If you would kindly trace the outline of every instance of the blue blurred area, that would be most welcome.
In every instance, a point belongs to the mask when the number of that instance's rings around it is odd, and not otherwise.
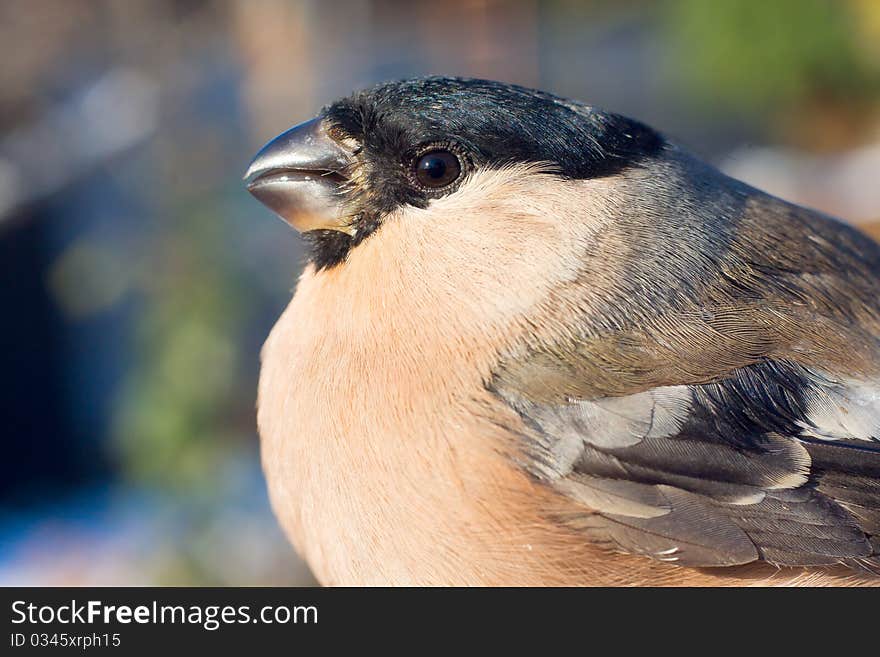
[[[880,168],[880,9],[877,3],[779,0],[775,5],[687,0],[606,2],[428,2],[132,1],[9,1],[0,7],[0,206],[2,424],[5,458],[0,461],[0,584],[299,584],[313,581],[274,523],[260,471],[254,409],[260,345],[289,298],[304,257],[297,236],[246,195],[239,178],[258,145],[340,95],[379,80],[434,73],[489,77],[554,91],[642,119],[750,182],[857,222],[880,218],[876,173]]]

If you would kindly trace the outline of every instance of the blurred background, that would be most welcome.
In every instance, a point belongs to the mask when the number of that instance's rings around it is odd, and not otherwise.
[[[445,2],[220,0],[4,0],[0,5],[0,426],[4,455],[0,462],[0,584],[310,584],[313,578],[288,546],[271,515],[259,466],[254,407],[260,345],[289,298],[303,259],[296,234],[247,195],[239,178],[260,144],[342,94],[377,81],[433,73],[486,77],[535,86],[642,119],[730,173],[781,196],[868,226],[880,218],[880,0],[450,1]]]

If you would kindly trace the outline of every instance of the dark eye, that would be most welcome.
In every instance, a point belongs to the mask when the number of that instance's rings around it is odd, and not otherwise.
[[[415,176],[418,182],[425,187],[432,189],[437,189],[447,186],[456,180],[461,175],[461,165],[457,156],[450,151],[437,149],[424,153],[417,160],[415,166]]]

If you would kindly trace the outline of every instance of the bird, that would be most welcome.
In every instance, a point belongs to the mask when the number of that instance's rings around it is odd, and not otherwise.
[[[324,586],[855,586],[880,583],[880,245],[842,220],[776,198],[726,175],[644,123],[549,93],[489,80],[433,76],[377,84],[327,105],[313,118],[282,133],[259,151],[244,176],[249,192],[302,235],[309,255],[294,294],[263,345],[257,400],[262,462],[272,507],[289,539]]]

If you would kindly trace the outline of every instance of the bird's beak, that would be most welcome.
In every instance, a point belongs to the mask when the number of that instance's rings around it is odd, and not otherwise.
[[[258,153],[250,164],[244,178],[251,194],[288,223],[301,232],[322,229],[333,229],[351,234],[353,229],[345,212],[345,201],[342,190],[348,179],[345,174],[352,162],[352,154],[328,135],[321,119],[313,119],[290,129],[266,144]]]

